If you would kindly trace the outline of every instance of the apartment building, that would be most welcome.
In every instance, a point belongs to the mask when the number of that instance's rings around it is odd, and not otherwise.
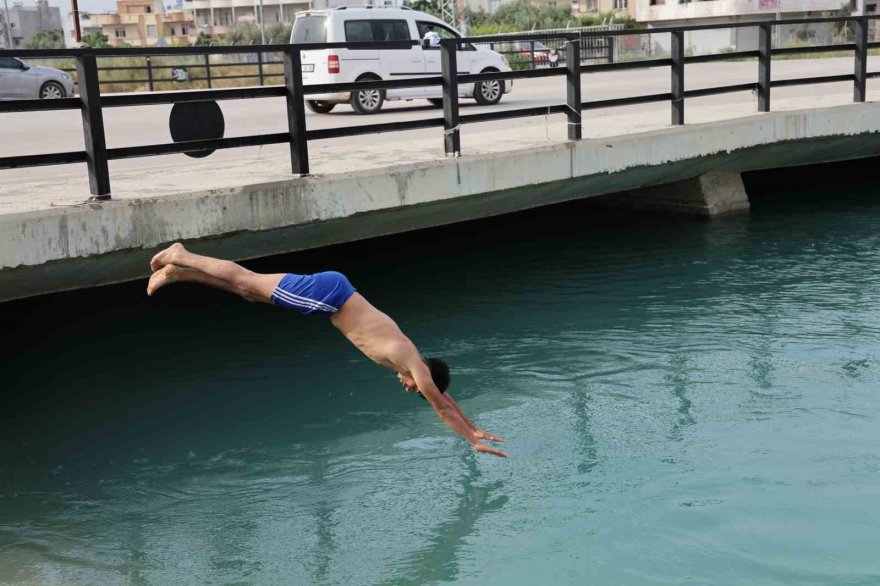
[[[186,10],[192,15],[196,28],[196,34],[202,33],[212,36],[221,36],[228,33],[232,27],[241,22],[259,22],[258,16],[261,3],[257,0],[186,0]],[[295,18],[295,13],[311,8],[309,0],[262,0],[263,19],[267,26],[276,23],[292,23]]]
[[[117,0],[117,13],[80,13],[81,33],[83,37],[93,32],[101,32],[112,46],[123,46],[127,45],[138,47],[161,45],[188,44],[196,38],[198,33],[190,14],[182,10],[165,10],[161,0]],[[65,36],[69,40],[73,38],[73,22],[71,14]]]
[[[15,2],[7,9],[0,9],[0,46],[7,48],[22,48],[29,39],[41,30],[53,30],[63,34],[63,27],[59,7],[50,7],[47,0],[37,0],[34,6],[25,6],[20,2]],[[8,29],[11,39],[6,38]],[[5,19],[8,13],[8,23]]]

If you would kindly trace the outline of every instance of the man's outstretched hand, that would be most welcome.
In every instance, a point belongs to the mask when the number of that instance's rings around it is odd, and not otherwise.
[[[478,452],[490,454],[504,458],[508,457],[506,453],[484,444],[478,442],[474,442],[473,446]]]
[[[476,429],[475,435],[478,439],[491,441],[496,442],[502,442],[506,441],[502,438],[494,435],[483,430]]]

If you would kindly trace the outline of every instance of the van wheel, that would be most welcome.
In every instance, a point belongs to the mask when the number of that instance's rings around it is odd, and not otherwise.
[[[496,104],[500,101],[503,94],[504,86],[502,81],[495,80],[491,81],[486,81],[475,83],[474,97],[477,103],[481,105],[492,105]],[[496,72],[498,70],[492,69],[485,69],[482,73]]]
[[[379,112],[385,100],[385,90],[369,89],[351,93],[351,105],[354,110],[361,114],[374,114]],[[381,79],[373,75],[363,75],[355,81],[378,81]]]
[[[436,107],[441,108],[443,107],[443,100],[440,98],[431,98],[433,99],[428,99],[429,103]]]
[[[321,101],[308,100],[306,103],[307,107],[312,111],[319,114],[324,114],[328,113],[334,109],[336,104],[334,103]]]

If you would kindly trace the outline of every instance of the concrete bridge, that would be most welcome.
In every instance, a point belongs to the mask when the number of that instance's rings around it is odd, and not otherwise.
[[[334,149],[318,168],[349,160],[352,168],[300,178],[286,177],[284,161],[275,156],[248,159],[222,165],[197,163],[161,173],[135,172],[115,178],[114,200],[81,204],[88,194],[69,190],[71,182],[42,183],[40,198],[13,197],[6,185],[0,217],[0,301],[147,277],[148,260],[155,251],[173,241],[184,241],[200,252],[238,260],[265,256],[500,214],[580,198],[603,196],[616,205],[669,210],[711,217],[748,212],[749,203],[739,175],[745,171],[867,157],[880,153],[880,103],[834,105],[834,96],[779,102],[780,111],[711,121],[720,115],[743,114],[750,108],[694,108],[690,115],[701,122],[644,131],[646,114],[607,118],[590,126],[595,136],[576,142],[564,141],[565,123],[489,132],[463,139],[472,155],[444,158],[435,138],[430,146],[414,141],[407,144],[408,160],[384,165],[375,163],[379,151],[392,157],[402,149]],[[375,140],[394,141],[394,135],[382,135]],[[18,182],[19,188],[35,189],[33,184]],[[239,177],[221,187],[217,181]]]

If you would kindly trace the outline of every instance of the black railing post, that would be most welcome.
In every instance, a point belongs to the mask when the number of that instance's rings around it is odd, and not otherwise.
[[[209,89],[212,88],[212,81],[210,63],[210,55],[206,53],[204,56],[206,76],[207,86]]]
[[[452,39],[441,41],[441,65],[443,101],[444,135],[444,148],[447,155],[460,156],[459,104],[458,102],[457,43]]]
[[[576,38],[572,38],[567,41],[566,48],[566,64],[568,136],[568,140],[578,140],[582,139],[581,110],[581,78],[580,55],[580,41]]]
[[[771,81],[772,39],[772,29],[769,23],[759,25],[759,56],[758,63],[759,67],[758,76],[758,110],[761,112],[770,112]]]
[[[608,36],[606,39],[607,63],[614,63],[614,37]]]
[[[154,86],[153,73],[151,63],[151,56],[147,55],[145,59],[146,59],[147,78],[148,84],[148,88],[150,92],[154,91]]]
[[[107,200],[111,199],[108,163],[103,119],[100,98],[100,92],[96,57],[92,55],[81,55],[76,58],[76,65],[86,154],[90,188],[91,193],[96,200]]]
[[[671,32],[671,57],[672,63],[671,67],[672,121],[673,125],[684,125],[684,32],[679,30]]]
[[[531,41],[530,42],[530,61],[531,65],[530,69],[534,70],[535,68],[536,70],[535,49],[535,41],[533,40]]]
[[[264,82],[263,55],[261,51],[257,53],[258,65],[258,72],[260,85],[263,86]]]
[[[283,56],[286,91],[286,98],[290,144],[292,172],[301,176],[309,175],[308,146],[306,136],[306,125],[302,75],[301,52],[295,45],[285,51]]]
[[[864,102],[866,98],[866,84],[868,48],[868,20],[863,17],[856,20],[855,51],[854,84],[854,102]]]

